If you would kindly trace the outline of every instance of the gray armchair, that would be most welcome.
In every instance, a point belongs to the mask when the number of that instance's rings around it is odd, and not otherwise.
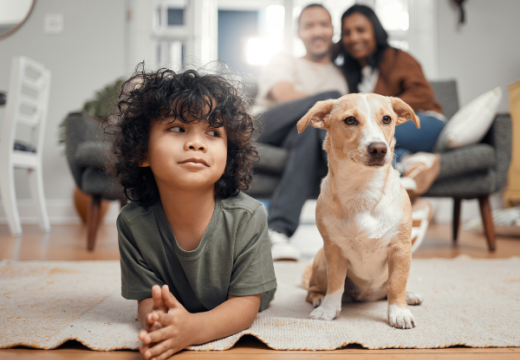
[[[491,251],[495,250],[495,235],[489,200],[489,195],[499,190],[505,185],[512,152],[512,125],[510,116],[506,114],[501,114],[496,116],[490,129],[484,138],[480,143],[447,151],[441,153],[441,166],[440,173],[436,181],[424,196],[431,197],[452,197],[454,201],[453,228],[453,241],[457,240],[460,218],[461,200],[466,199],[479,199],[480,207],[489,249]],[[255,173],[248,194],[256,198],[269,199],[273,194],[279,182],[288,155],[285,149],[275,147],[263,144],[256,144],[261,158],[255,168]],[[445,116],[450,119],[459,109],[456,81],[436,81],[431,83],[437,99],[442,105]],[[319,191],[318,186],[309,198],[317,198]]]
[[[101,203],[101,199],[114,200],[119,200],[122,207],[126,202],[123,192],[122,187],[109,177],[104,170],[104,165],[106,158],[106,150],[107,143],[103,141],[104,137],[103,127],[100,121],[81,112],[69,113],[65,121],[66,133],[65,137],[66,155],[69,166],[76,184],[81,190],[91,196],[91,201],[87,218],[87,249],[93,251],[100,219]]]

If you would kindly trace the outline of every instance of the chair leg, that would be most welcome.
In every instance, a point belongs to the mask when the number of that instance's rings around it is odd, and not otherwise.
[[[87,250],[93,251],[95,244],[98,229],[101,218],[101,195],[92,195],[91,198],[89,210],[87,220],[88,233],[87,234]]]
[[[484,226],[485,233],[488,244],[489,251],[494,251],[496,247],[495,235],[494,224],[492,216],[492,212],[490,204],[489,198],[486,194],[486,196],[478,197],[480,206],[481,214]]]
[[[453,223],[452,228],[453,242],[456,243],[458,238],[459,227],[460,223],[461,203],[462,199],[460,198],[453,198],[454,203],[453,214]]]
[[[28,177],[29,183],[31,190],[33,199],[39,212],[40,224],[41,228],[47,232],[51,229],[47,211],[44,193],[42,174],[41,169],[28,169]]]
[[[5,159],[0,159],[0,192],[4,209],[7,217],[9,227],[11,234],[18,236],[22,236],[22,230],[21,223],[18,211],[17,202],[14,184],[14,167]]]

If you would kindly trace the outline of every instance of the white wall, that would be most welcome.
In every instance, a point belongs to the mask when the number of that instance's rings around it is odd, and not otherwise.
[[[68,112],[80,109],[85,101],[93,96],[96,91],[117,77],[125,74],[125,44],[126,8],[127,4],[125,0],[37,0],[34,10],[27,22],[11,36],[0,41],[0,89],[7,90],[9,83],[11,60],[14,56],[24,55],[44,63],[52,72],[50,102],[43,154],[44,170],[43,170],[45,193],[52,222],[78,219],[72,207],[72,193],[74,185],[64,154],[63,147],[58,145],[58,125]],[[34,214],[29,198],[29,192],[25,177],[19,170],[16,174],[16,190],[18,199],[22,199],[20,206],[22,221],[34,220]],[[64,15],[65,24],[64,33],[57,35],[44,35],[44,18],[46,14],[60,13]],[[0,206],[0,222],[6,222],[3,210]],[[3,119],[4,111],[0,110],[0,123]]]
[[[499,108],[500,112],[508,112],[508,100],[507,85],[520,79],[520,48],[519,44],[520,24],[518,20],[520,13],[520,0],[473,0],[463,3],[466,10],[466,24],[458,25],[458,11],[451,0],[438,0],[438,66],[440,78],[455,78],[458,83],[459,94],[461,106],[466,104],[479,95],[498,86],[502,88],[503,98]]]

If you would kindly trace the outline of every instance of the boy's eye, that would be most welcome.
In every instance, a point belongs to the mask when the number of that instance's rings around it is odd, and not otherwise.
[[[209,130],[208,133],[210,136],[219,137],[220,135],[220,133],[216,130]]]
[[[169,131],[178,133],[185,132],[185,131],[182,127],[178,126],[175,126],[171,128],[170,127]]]

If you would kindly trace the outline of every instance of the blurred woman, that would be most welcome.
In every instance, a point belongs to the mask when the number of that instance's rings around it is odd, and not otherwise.
[[[436,101],[432,87],[426,79],[419,62],[408,53],[390,46],[388,42],[388,36],[375,13],[370,7],[362,5],[353,5],[342,16],[342,37],[335,50],[336,57],[343,60],[341,67],[351,93],[374,93],[386,96],[396,96],[408,103],[420,118],[421,128],[417,129],[412,121],[395,128],[397,169],[402,172],[404,177],[409,177],[415,180],[416,184],[415,194],[424,194],[433,183],[438,175],[440,167],[440,155],[431,153],[446,120],[442,113],[441,105]]]

